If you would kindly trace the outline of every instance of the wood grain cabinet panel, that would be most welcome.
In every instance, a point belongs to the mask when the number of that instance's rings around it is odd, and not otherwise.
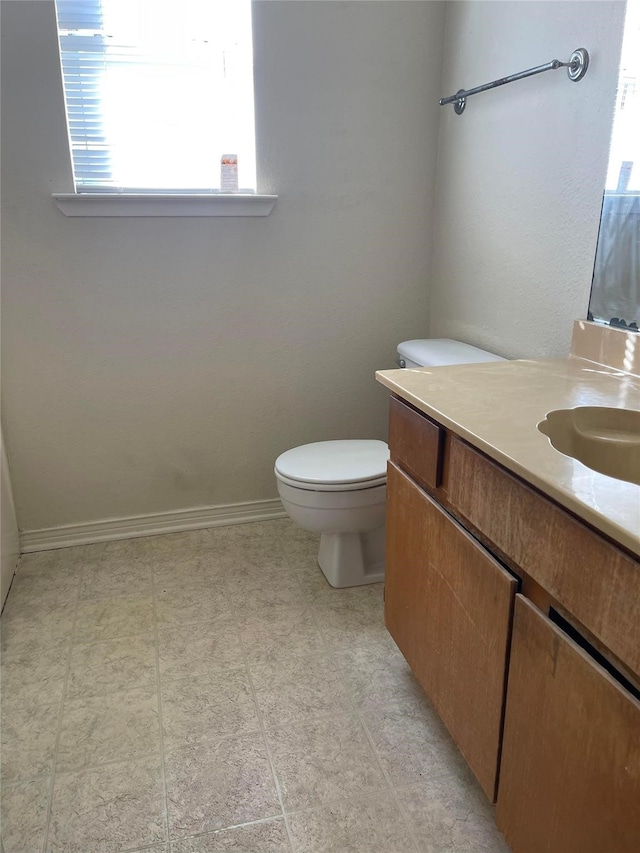
[[[521,595],[516,600],[496,822],[516,853],[637,853],[640,849],[640,703],[611,678],[599,665]]]
[[[636,675],[640,677],[640,563],[492,461],[456,437],[451,437],[447,488],[449,502],[454,511],[465,519],[513,566],[526,572],[555,600]]]
[[[405,471],[420,485],[434,489],[440,486],[445,432],[444,428],[397,399],[391,397],[390,404],[389,431],[389,447],[392,461]]]
[[[388,465],[387,559],[385,590],[385,616],[387,627],[489,798],[495,800],[511,617],[517,581],[434,501],[393,464]]]

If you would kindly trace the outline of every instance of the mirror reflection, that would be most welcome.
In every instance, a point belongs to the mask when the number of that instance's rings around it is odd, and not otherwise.
[[[627,8],[607,178],[603,203],[588,318],[598,320],[617,326],[638,329],[640,320],[640,4],[628,2]]]

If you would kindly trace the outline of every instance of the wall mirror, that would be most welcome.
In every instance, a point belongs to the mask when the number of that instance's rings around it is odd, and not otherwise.
[[[628,0],[608,168],[595,261],[588,318],[616,326],[638,330],[640,326],[640,3]]]

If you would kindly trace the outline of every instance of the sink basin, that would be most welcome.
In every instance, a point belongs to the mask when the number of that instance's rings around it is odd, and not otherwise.
[[[587,406],[551,411],[537,426],[538,430],[547,436],[556,450],[579,461],[593,470],[618,479],[640,484],[640,411],[629,409]]]

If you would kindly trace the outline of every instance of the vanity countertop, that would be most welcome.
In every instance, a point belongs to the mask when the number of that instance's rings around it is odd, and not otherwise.
[[[585,359],[572,356],[560,359],[519,360],[438,367],[378,371],[375,378],[394,393],[443,425],[633,553],[640,556],[640,486],[595,472],[578,461],[555,450],[536,426],[550,410],[583,406],[605,406],[640,410],[640,377]]]

